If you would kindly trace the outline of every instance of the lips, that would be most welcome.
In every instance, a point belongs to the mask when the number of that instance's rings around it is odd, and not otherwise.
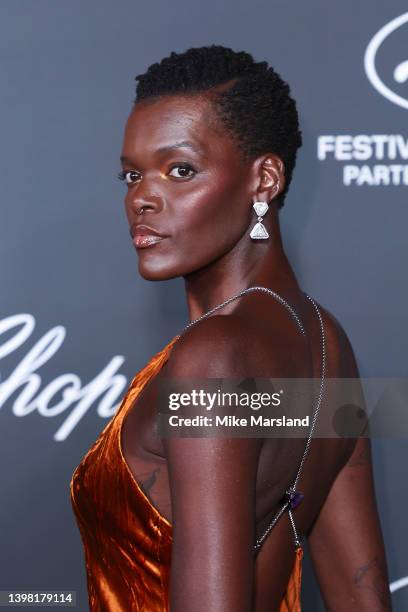
[[[130,229],[130,234],[133,239],[133,243],[136,248],[145,248],[156,244],[168,236],[162,233],[157,230],[149,226],[141,224],[133,224]]]

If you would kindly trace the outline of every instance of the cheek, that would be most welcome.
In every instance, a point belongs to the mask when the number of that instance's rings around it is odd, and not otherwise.
[[[245,234],[249,226],[251,215],[251,203],[244,186],[238,185],[239,181],[226,181],[223,177],[207,175],[200,184],[196,182],[187,183],[162,195],[166,204],[162,212],[170,237],[168,241],[156,249],[140,251],[139,271],[145,278],[158,280],[186,275],[207,265],[229,252]]]
[[[248,222],[248,216],[245,211],[250,207],[244,192],[236,183],[232,184],[228,181],[222,180],[218,177],[213,177],[200,187],[197,187],[189,193],[180,197],[172,209],[173,225],[178,238],[187,243],[202,242],[204,238],[211,240],[212,248],[225,248],[225,246],[234,244],[243,232]]]

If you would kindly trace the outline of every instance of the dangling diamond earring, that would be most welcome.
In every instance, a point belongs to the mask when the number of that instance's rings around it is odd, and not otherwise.
[[[262,217],[265,215],[269,208],[267,202],[260,201],[256,201],[253,203],[253,207],[258,217],[258,221],[252,229],[250,233],[250,237],[254,239],[266,239],[270,237],[265,227],[262,223]]]

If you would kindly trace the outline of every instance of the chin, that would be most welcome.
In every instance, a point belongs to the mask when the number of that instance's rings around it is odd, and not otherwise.
[[[141,277],[146,280],[151,281],[163,281],[172,279],[181,276],[181,272],[171,269],[167,266],[155,266],[143,264],[142,262],[139,262],[138,270]]]
[[[212,260],[202,262],[198,261],[191,261],[191,257],[182,255],[180,252],[177,257],[171,260],[169,256],[150,257],[150,254],[140,253],[138,261],[138,272],[143,279],[151,281],[164,281],[182,277],[184,278],[193,273],[208,265]]]

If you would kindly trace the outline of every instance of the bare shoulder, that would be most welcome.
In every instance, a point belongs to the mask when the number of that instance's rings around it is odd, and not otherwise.
[[[239,376],[267,376],[276,375],[279,368],[281,351],[276,350],[278,333],[276,329],[272,327],[266,331],[246,316],[234,313],[229,315],[214,315],[201,321],[186,331],[175,344],[172,350],[167,369],[167,375],[184,376],[230,377]]]
[[[319,309],[321,313],[323,321],[326,339],[328,353],[331,361],[332,371],[332,375],[341,378],[347,377],[354,378],[359,378],[359,371],[355,354],[350,339],[343,326],[334,314],[319,304]]]
[[[342,394],[346,393],[350,403],[367,413],[367,407],[362,383],[356,356],[350,339],[343,326],[333,314],[320,306],[326,333],[328,360],[327,377],[335,379],[349,379],[337,387]],[[358,465],[363,456],[366,460],[370,453],[370,438],[353,438],[349,437],[347,441],[347,450],[342,461],[343,472],[350,466]]]

